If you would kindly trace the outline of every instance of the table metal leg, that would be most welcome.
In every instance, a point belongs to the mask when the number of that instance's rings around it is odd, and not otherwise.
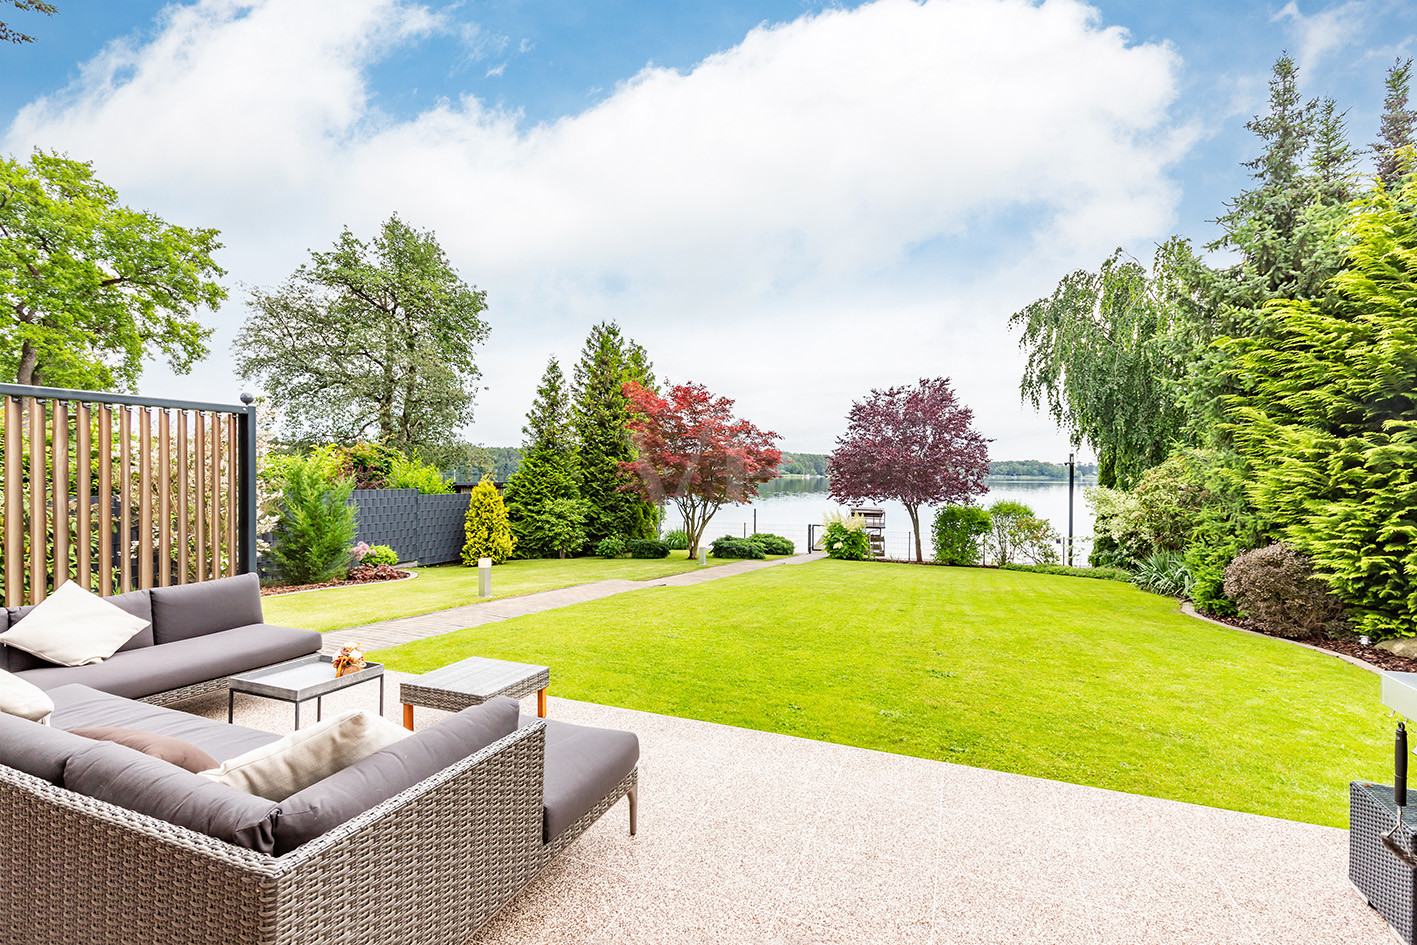
[[[298,731],[300,727],[300,703],[298,700],[294,702],[295,710],[294,728]]]
[[[234,691],[229,688],[228,691],[228,723],[230,724],[234,723]]]
[[[322,719],[322,697],[317,697],[317,722]]]
[[[410,704],[403,704],[403,723],[405,728],[411,732],[414,728],[413,711],[414,707]]]
[[[385,709],[385,682],[382,674],[378,677],[379,687],[379,713],[380,717],[383,717]]]

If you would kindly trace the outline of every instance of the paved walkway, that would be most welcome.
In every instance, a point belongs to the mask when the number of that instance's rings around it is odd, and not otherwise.
[[[779,565],[803,563],[824,558],[826,553],[819,552],[769,561],[743,561],[703,568],[675,575],[641,581],[607,580],[447,609],[426,614],[373,623],[324,634],[322,652],[335,654],[344,646],[359,642],[368,651],[395,646],[412,641],[472,627],[595,600],[631,591],[660,586],[689,586]]]

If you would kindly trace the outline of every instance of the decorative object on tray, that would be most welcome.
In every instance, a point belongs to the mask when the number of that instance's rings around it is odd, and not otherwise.
[[[362,651],[362,644],[357,643],[342,648],[334,659],[333,663],[337,678],[357,672],[364,669],[366,665]]]

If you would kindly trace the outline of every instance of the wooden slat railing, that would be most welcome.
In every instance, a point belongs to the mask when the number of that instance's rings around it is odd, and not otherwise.
[[[0,452],[0,540],[0,582],[6,607],[39,602],[69,579],[104,596],[139,588],[186,583],[242,573],[255,568],[255,411],[249,401],[238,407],[0,384]]]

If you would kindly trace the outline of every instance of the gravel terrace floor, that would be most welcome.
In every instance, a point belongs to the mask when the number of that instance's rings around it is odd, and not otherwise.
[[[1346,881],[1346,831],[689,720],[558,699],[552,680],[551,718],[636,731],[641,739],[639,836],[629,837],[626,802],[619,803],[473,939],[481,945],[531,945],[535,943],[792,943],[1081,943],[1117,945],[1266,943],[1388,945],[1392,933]],[[283,734],[292,728],[291,705],[249,696],[237,696],[237,722]],[[325,711],[377,707],[377,687],[368,683],[326,698]],[[225,694],[188,702],[181,707],[225,720]],[[386,716],[398,720],[398,674],[388,673]],[[433,723],[443,713],[419,708],[418,727]],[[535,712],[533,697],[523,701],[523,712]]]

